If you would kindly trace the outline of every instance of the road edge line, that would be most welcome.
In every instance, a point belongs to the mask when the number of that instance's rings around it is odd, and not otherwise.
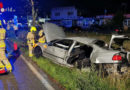
[[[46,89],[51,90],[55,90],[51,85],[50,83],[49,85],[49,82],[36,70],[31,63],[27,61],[23,55],[21,55],[21,57],[30,69],[37,77],[42,83],[46,88]]]

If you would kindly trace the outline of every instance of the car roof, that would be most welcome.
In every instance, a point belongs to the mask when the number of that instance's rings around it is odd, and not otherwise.
[[[92,44],[95,40],[99,40],[98,39],[86,37],[68,37],[64,39],[69,39],[74,40],[78,42],[80,42],[86,44]]]

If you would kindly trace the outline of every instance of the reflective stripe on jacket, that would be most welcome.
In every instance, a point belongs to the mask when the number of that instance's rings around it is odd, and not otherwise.
[[[6,46],[5,42],[2,40],[0,40],[0,48],[5,48]]]
[[[4,28],[0,28],[0,40],[6,39],[5,38],[6,30]]]
[[[40,44],[41,43],[45,43],[45,36],[42,37],[38,39],[40,40],[38,40]]]
[[[27,43],[35,43],[34,38],[35,38],[33,33],[32,32],[28,32],[27,37]]]

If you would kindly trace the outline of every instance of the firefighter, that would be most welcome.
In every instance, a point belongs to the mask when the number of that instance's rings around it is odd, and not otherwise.
[[[41,29],[39,32],[39,38],[38,42],[44,44],[45,42],[45,38],[44,31]]]
[[[5,40],[4,42],[5,38],[6,30],[5,29],[1,27],[0,30],[0,68],[5,69],[6,69],[6,70],[11,72],[12,71],[12,67],[8,59],[7,59],[5,51],[6,47]],[[1,26],[1,25],[0,24],[0,26]]]
[[[38,42],[43,44],[43,47],[46,48],[47,48],[47,44],[46,43],[44,31],[41,29],[39,32],[39,38]]]
[[[32,53],[33,49],[33,48],[35,44],[35,36],[34,32],[36,31],[36,27],[32,26],[30,30],[30,32],[28,32],[27,37],[27,42],[29,50],[29,57],[32,57],[33,55],[33,51]]]

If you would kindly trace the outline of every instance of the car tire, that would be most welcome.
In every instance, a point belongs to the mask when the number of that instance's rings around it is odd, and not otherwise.
[[[36,47],[35,47],[33,52],[37,59],[38,58],[42,56],[42,49],[38,46]]]

